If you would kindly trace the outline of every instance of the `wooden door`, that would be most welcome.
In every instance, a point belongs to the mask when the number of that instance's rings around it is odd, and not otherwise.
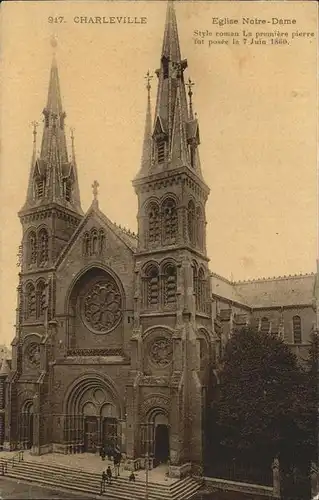
[[[117,419],[115,418],[107,417],[103,419],[102,434],[102,442],[105,449],[113,452],[118,443],[116,442],[118,441],[117,436]]]
[[[94,453],[97,451],[98,439],[98,421],[97,417],[86,417],[85,420],[85,451],[90,453]]]

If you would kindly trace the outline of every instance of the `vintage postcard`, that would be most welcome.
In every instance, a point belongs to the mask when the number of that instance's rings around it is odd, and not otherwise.
[[[205,498],[255,498],[310,498],[318,493],[316,426],[316,352],[319,327],[317,137],[318,115],[318,7],[313,1],[67,1],[4,1],[1,6],[1,224],[0,425],[0,491],[3,499],[13,492],[26,497],[60,494],[59,498],[106,495],[110,498]]]

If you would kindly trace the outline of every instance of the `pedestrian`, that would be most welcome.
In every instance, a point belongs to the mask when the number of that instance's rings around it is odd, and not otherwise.
[[[114,464],[115,474],[116,476],[120,476],[120,470],[121,458],[121,454],[117,449],[114,454]]]
[[[131,482],[135,482],[135,476],[133,471],[132,471],[129,477],[129,481]]]
[[[111,465],[109,465],[106,472],[107,476],[107,480],[108,484],[111,484],[112,480],[112,472],[110,466]]]
[[[107,479],[107,475],[105,471],[103,471],[102,474],[101,490],[101,494],[105,492],[105,488]]]

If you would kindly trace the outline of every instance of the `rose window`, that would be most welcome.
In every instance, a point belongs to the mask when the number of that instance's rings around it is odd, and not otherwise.
[[[40,364],[40,348],[39,344],[35,343],[31,343],[28,348],[27,351],[27,358],[29,363],[33,366],[38,367]]]
[[[83,320],[87,327],[98,333],[107,333],[117,326],[122,316],[122,304],[120,292],[115,282],[112,280],[103,282],[96,283],[84,297],[84,303]]]
[[[172,343],[170,339],[166,337],[160,337],[155,340],[152,344],[150,348],[150,357],[152,362],[162,367],[167,366],[171,362],[173,354],[173,348]]]

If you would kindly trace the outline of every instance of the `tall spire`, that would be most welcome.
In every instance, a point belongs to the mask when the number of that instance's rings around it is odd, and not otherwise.
[[[184,76],[184,72],[187,67],[187,60],[181,58],[181,54],[175,10],[173,0],[168,0],[164,33],[161,56],[160,67],[156,72],[158,79],[158,88],[153,131],[152,136],[152,162],[149,161],[148,127],[145,131],[144,146],[147,142],[147,153],[143,152],[143,159],[146,158],[139,173],[138,177],[182,167],[187,167],[201,177],[198,152],[196,150],[199,143],[199,131],[197,119],[193,117],[192,102],[190,104],[190,114],[188,107]],[[149,128],[148,110],[146,120]]]
[[[175,10],[173,0],[168,0],[167,6],[165,28],[162,49],[162,57],[165,57],[172,61],[177,62],[181,62],[181,57],[179,41],[177,25]]]
[[[154,76],[151,76],[149,70],[145,77],[146,81],[147,97],[147,103],[145,124],[142,155],[141,163],[141,167],[137,177],[143,175],[147,175],[149,170],[151,166],[152,158],[152,127],[151,104],[151,93],[150,95],[151,87],[151,81]]]
[[[77,169],[74,156],[71,162],[68,157],[67,146],[65,131],[65,121],[66,115],[63,109],[60,88],[58,69],[55,52],[57,44],[55,39],[51,39],[51,45],[54,49],[50,73],[48,93],[46,106],[43,111],[44,119],[44,123],[40,155],[37,159],[35,151],[32,162],[26,203],[23,209],[27,209],[49,203],[56,203],[68,208],[81,214],[83,213],[80,204],[80,195],[77,174]]]

